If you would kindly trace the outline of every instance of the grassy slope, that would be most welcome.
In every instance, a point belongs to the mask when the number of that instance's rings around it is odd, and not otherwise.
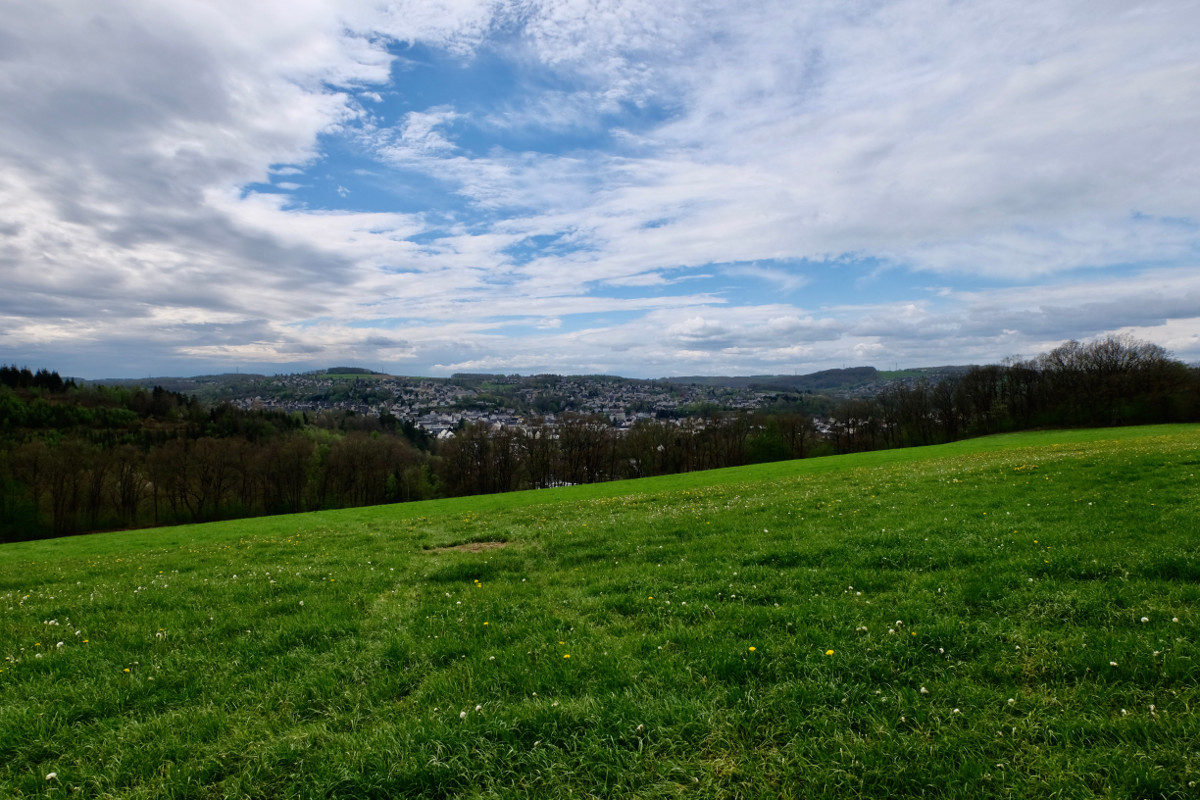
[[[1200,686],[1200,491],[1200,432],[1193,426],[1017,435],[957,444],[556,490],[0,546],[0,769],[3,796],[172,797],[620,796],[625,797],[932,796],[1197,796]],[[438,546],[499,539],[509,546],[480,552],[437,551]]]

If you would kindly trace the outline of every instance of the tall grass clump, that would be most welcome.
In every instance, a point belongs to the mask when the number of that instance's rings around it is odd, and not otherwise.
[[[184,798],[599,797],[1197,797],[1199,790],[1200,623],[1200,430],[1180,426],[1012,435],[936,447],[801,461],[620,483],[15,544],[0,546],[0,790],[4,797]]]

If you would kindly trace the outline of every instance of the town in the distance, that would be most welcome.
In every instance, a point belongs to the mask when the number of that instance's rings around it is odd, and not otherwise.
[[[695,419],[721,412],[746,412],[787,405],[802,405],[813,413],[813,422],[820,430],[831,424],[826,418],[841,400],[874,397],[889,387],[926,381],[931,383],[967,372],[970,367],[950,366],[884,371],[871,367],[833,369],[802,375],[772,375],[729,377],[690,376],[647,380],[605,375],[456,374],[448,378],[411,377],[392,375],[357,367],[343,366],[301,373],[272,375],[230,373],[183,378],[111,379],[91,382],[105,385],[155,387],[193,396],[207,403],[228,403],[242,410],[266,410],[312,414],[332,412],[391,418],[410,423],[433,437],[447,439],[465,425],[483,424],[492,427],[555,426],[561,415],[592,415],[606,419],[616,431],[628,430],[641,421]]]

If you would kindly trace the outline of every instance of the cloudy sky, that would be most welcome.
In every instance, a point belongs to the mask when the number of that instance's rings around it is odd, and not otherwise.
[[[1163,345],[1184,361],[1200,361],[1200,9],[1197,0],[522,0],[276,0],[0,0],[0,360],[87,378],[241,371],[289,372],[347,363],[406,375],[446,375],[457,371],[611,373],[633,376],[786,373],[868,364],[884,368],[989,362],[1040,353],[1066,340],[1123,332]]]

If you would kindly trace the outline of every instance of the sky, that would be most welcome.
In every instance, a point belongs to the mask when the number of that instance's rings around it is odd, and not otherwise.
[[[490,0],[170,0],[0,0],[0,361],[87,378],[244,372],[287,373],[347,364],[396,374],[438,376],[461,372],[616,374],[632,377],[805,373],[842,366],[917,367],[1031,358],[1068,340],[1125,334],[1161,345],[1182,361],[1200,362],[1200,7],[1196,0]]]

